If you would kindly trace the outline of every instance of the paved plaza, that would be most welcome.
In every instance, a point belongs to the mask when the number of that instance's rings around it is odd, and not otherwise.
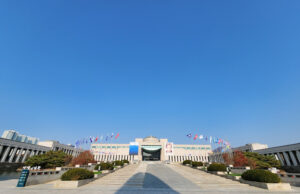
[[[271,192],[234,181],[210,174],[191,168],[176,164],[164,164],[160,162],[142,162],[139,164],[133,164],[125,167],[113,173],[104,176],[88,184],[76,189],[55,189],[53,186],[54,182],[50,182],[46,184],[35,185],[22,188],[16,188],[15,186],[18,180],[12,180],[0,181],[0,194],[58,194],[80,194],[113,193],[122,194],[155,193],[212,193],[210,194],[218,193],[222,194],[227,193],[277,193],[275,192]],[[284,193],[300,193],[300,187],[293,187],[293,191]],[[280,194],[284,192],[276,192]]]

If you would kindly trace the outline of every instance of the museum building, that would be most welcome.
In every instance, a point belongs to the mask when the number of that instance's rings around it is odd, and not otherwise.
[[[91,151],[93,154],[96,161],[108,161],[121,160],[125,159],[131,161],[160,161],[181,162],[188,159],[196,161],[208,162],[208,155],[212,152],[211,145],[192,145],[174,144],[168,141],[168,139],[159,139],[153,136],[149,136],[145,138],[136,138],[135,142],[131,142],[128,144],[117,144],[101,143],[97,143],[91,144]]]

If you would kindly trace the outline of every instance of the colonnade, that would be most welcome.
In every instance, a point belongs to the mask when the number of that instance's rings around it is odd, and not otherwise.
[[[123,160],[133,161],[134,157],[133,155],[122,155],[106,154],[96,154],[95,156],[94,154],[94,159],[97,161],[108,161]]]
[[[300,166],[300,150],[293,150],[291,151],[287,151],[279,152],[264,154],[265,155],[274,155],[276,159],[280,161],[281,165],[286,166]]]
[[[0,138],[0,163],[24,163],[26,160],[28,158],[35,155],[39,155],[45,153],[51,149],[43,146],[42,146],[31,144],[20,142],[18,142],[11,140]]]
[[[183,162],[185,160],[199,161],[204,162],[208,162],[208,156],[201,156],[197,155],[199,156],[186,155],[182,156],[176,155],[170,155],[169,157],[168,155],[168,160],[171,162]]]

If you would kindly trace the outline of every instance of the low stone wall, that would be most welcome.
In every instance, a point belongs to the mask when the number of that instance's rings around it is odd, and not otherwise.
[[[229,168],[230,172],[236,174],[242,174],[248,170],[250,170],[250,167],[246,167],[248,166],[244,167],[233,167]]]
[[[89,183],[90,182],[91,182],[95,179],[91,178],[93,179],[88,179],[73,181],[56,181],[54,185],[55,188],[76,188]]]
[[[265,183],[252,181],[248,181],[243,179],[240,179],[241,184],[242,183],[249,184],[249,185],[261,188],[266,189],[270,191],[290,191],[292,190],[290,184],[288,183]]]
[[[40,184],[48,182],[59,179],[62,175],[64,173],[68,170],[74,168],[74,167],[57,167],[55,170],[31,170],[28,177],[26,184],[26,186]],[[75,168],[81,168],[86,169],[91,171],[94,169],[95,165],[96,164],[92,164],[90,165],[80,166],[76,166]]]
[[[281,181],[285,183],[289,183],[294,186],[300,186],[300,173],[281,173],[277,175],[281,178]]]

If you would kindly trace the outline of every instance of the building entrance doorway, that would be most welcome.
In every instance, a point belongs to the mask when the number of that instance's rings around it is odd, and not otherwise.
[[[142,160],[145,161],[158,161],[162,158],[160,157],[161,155],[161,146],[142,146]]]

